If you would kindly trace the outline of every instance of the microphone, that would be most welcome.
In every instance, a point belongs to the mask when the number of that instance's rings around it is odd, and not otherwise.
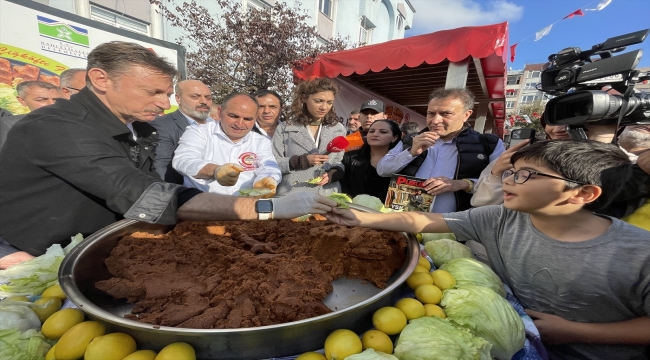
[[[344,151],[348,146],[349,145],[349,141],[343,136],[338,136],[334,138],[327,144],[326,150],[327,151],[321,155],[328,155],[331,153],[335,153]]]

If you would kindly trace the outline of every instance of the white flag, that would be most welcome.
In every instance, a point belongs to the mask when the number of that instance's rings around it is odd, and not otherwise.
[[[537,41],[543,37],[549,34],[553,25],[554,24],[552,24],[537,32],[536,33],[535,37],[535,41]]]
[[[599,4],[593,9],[584,9],[587,11],[599,11],[603,9],[610,4],[612,0],[601,0]]]

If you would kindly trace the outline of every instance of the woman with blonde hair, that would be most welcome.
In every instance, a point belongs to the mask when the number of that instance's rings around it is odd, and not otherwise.
[[[325,78],[305,81],[297,85],[292,94],[292,102],[288,116],[288,121],[279,124],[272,139],[274,155],[281,169],[283,176],[282,180],[277,189],[277,195],[286,195],[295,191],[309,191],[327,195],[341,190],[339,181],[343,176],[344,169],[342,164],[343,152],[326,154],[327,144],[337,136],[345,136],[346,128],[340,123],[333,106],[334,100],[338,89],[332,80]]]

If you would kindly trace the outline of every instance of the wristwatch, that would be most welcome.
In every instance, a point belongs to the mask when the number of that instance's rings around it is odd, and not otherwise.
[[[468,184],[468,189],[464,191],[466,192],[469,193],[472,193],[474,188],[474,181],[471,180],[466,178],[464,178],[460,180],[462,180],[467,182]]]
[[[260,199],[256,201],[255,206],[255,210],[258,214],[258,219],[261,220],[265,220],[272,219],[273,217],[273,202],[269,199]]]

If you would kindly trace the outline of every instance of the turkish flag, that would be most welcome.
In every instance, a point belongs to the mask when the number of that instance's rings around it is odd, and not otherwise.
[[[584,16],[584,14],[581,9],[579,9],[564,17],[563,19],[572,18],[575,16]]]
[[[510,54],[511,52],[510,61],[513,62],[514,62],[516,54],[515,50],[518,43],[515,44],[511,46],[510,47]]]

